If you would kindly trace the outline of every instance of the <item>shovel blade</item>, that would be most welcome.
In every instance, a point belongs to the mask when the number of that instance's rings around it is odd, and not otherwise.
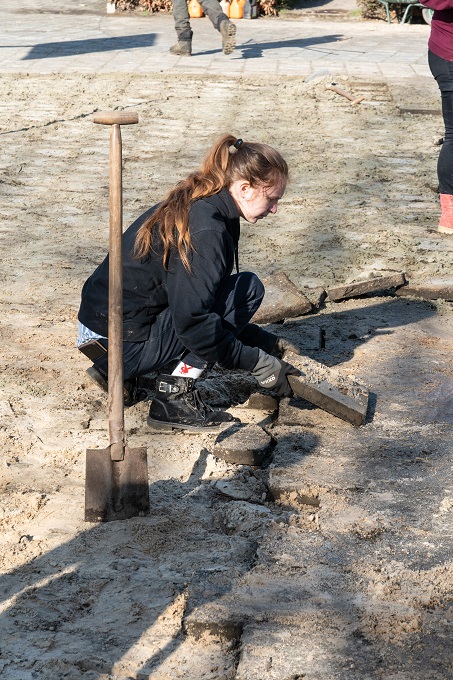
[[[122,520],[149,513],[149,496],[147,454],[147,448],[130,448],[126,447],[124,451],[124,459],[120,461],[112,461],[109,447],[105,449],[90,449],[86,451],[85,504],[85,522],[106,522],[116,520]]]

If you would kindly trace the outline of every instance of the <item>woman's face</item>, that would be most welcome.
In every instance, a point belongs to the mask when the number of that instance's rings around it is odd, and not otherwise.
[[[286,177],[281,177],[274,185],[268,186],[259,185],[252,187],[246,180],[236,180],[230,187],[230,192],[237,206],[242,217],[248,222],[253,224],[267,216],[269,213],[275,214],[277,211],[278,202],[282,197],[285,191],[287,181]]]

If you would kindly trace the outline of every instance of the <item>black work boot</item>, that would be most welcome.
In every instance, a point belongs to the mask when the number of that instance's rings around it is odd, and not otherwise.
[[[147,422],[153,429],[166,430],[180,429],[204,432],[219,431],[220,427],[226,423],[234,420],[230,414],[220,411],[216,411],[204,403],[198,390],[194,388],[195,380],[178,376],[166,375],[160,375],[156,382],[156,395],[151,404]]]
[[[227,18],[225,18],[220,22],[219,29],[222,39],[222,43],[223,53],[227,55],[231,54],[234,50],[236,45],[236,25]]]
[[[175,55],[180,56],[191,56],[192,52],[192,39],[193,33],[190,29],[186,29],[178,34],[178,42],[170,47],[170,52]]]

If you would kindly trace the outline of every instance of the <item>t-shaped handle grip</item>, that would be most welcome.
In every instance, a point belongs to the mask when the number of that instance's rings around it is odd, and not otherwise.
[[[109,112],[103,112],[95,113],[93,117],[93,122],[96,123],[106,125],[124,125],[137,124],[139,119],[138,117],[138,113],[134,112],[118,111],[113,111]]]

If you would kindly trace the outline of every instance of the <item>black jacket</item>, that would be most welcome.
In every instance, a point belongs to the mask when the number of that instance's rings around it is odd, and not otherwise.
[[[238,209],[228,190],[223,189],[220,193],[194,202],[189,214],[189,224],[193,249],[190,256],[192,272],[186,270],[176,249],[172,249],[166,270],[162,262],[162,245],[159,238],[154,240],[154,249],[143,260],[137,260],[132,255],[137,231],[156,207],[149,209],[130,226],[123,235],[123,340],[130,342],[139,342],[148,340],[150,328],[159,313],[169,306],[173,318],[176,332],[184,346],[209,363],[216,363],[225,368],[239,368],[252,371],[258,359],[258,349],[243,345],[229,330],[223,328],[220,316],[211,312],[219,283],[231,274],[234,267],[240,232]],[[107,337],[108,331],[108,256],[85,283],[82,290],[82,299],[78,317],[81,323],[93,331]]]

